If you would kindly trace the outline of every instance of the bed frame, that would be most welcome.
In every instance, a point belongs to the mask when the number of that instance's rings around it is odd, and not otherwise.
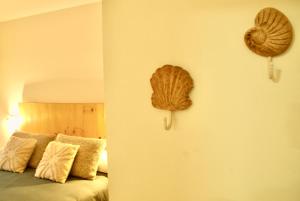
[[[54,134],[62,133],[72,135],[86,137],[101,138],[105,138],[104,113],[104,107],[103,103],[30,103],[19,103],[19,109],[22,120],[20,131],[35,133]]]

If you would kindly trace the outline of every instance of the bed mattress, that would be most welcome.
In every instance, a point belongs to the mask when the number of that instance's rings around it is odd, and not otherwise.
[[[45,180],[34,177],[35,169],[27,169],[23,174],[13,173],[12,172],[0,171],[0,201],[108,201],[108,189],[107,191],[108,180],[106,174],[101,174],[97,175],[96,179],[92,181],[90,180],[85,180],[78,178],[70,177],[65,184],[56,183],[48,180]]]

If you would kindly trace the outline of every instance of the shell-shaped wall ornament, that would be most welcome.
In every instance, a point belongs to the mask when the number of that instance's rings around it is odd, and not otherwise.
[[[293,36],[292,26],[287,17],[283,13],[278,10],[274,8],[263,8],[257,15],[255,19],[255,27],[254,27],[247,31],[244,37],[245,42],[249,49],[258,54],[262,56],[269,57],[273,57],[281,54],[288,49],[291,43]]]
[[[281,54],[286,51],[289,47],[292,41],[293,37],[293,33],[292,26],[289,20],[283,13],[278,10],[274,8],[267,7],[258,12],[255,19],[255,26],[247,31],[244,36],[244,40],[249,49],[259,55],[269,58],[269,78],[274,81],[272,58]]]
[[[171,119],[168,125],[166,118],[165,121],[165,129],[169,129],[171,127],[172,119],[172,112],[180,110],[184,110],[191,106],[192,102],[189,96],[190,91],[193,87],[193,81],[189,73],[181,67],[169,65],[164,65],[156,70],[156,71],[152,76],[150,81],[153,91],[151,99],[154,107],[159,109],[171,111],[170,115]]]

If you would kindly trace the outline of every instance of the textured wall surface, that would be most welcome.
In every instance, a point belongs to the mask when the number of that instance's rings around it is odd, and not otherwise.
[[[299,35],[300,31],[300,2],[295,0],[252,1],[222,0],[105,0],[103,4],[104,22],[104,56],[105,90],[108,130],[110,185],[110,196],[112,201],[267,201],[299,201],[300,171],[300,59],[299,55],[300,49]],[[291,48],[286,54],[274,59],[275,66],[283,71],[280,83],[274,83],[268,79],[266,58],[253,54],[243,42],[244,33],[253,25],[255,16],[258,11],[266,6],[273,6],[287,15],[294,27],[295,37]],[[150,99],[152,91],[149,80],[155,69],[165,64],[179,65],[188,70],[193,78],[195,87],[191,94],[193,105],[186,111],[175,113],[176,121],[173,129],[167,132],[163,130],[163,119],[168,113],[152,108]]]

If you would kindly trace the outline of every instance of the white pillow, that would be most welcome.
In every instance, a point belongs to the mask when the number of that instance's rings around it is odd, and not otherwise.
[[[69,174],[73,164],[76,155],[80,146],[78,145],[74,145],[53,141],[48,144],[41,160],[37,168],[35,173],[35,177],[47,179],[62,183],[66,183],[65,182]]]
[[[11,136],[8,142],[0,154],[0,169],[14,172],[23,173],[32,154],[36,145],[37,141],[36,139],[28,139]]]
[[[16,132],[12,135],[16,137],[25,138],[36,139],[37,141],[36,146],[30,160],[29,159],[28,166],[36,169],[39,163],[42,158],[44,152],[49,142],[54,140],[55,136],[53,135],[41,134],[37,134],[21,132]]]
[[[78,152],[71,170],[71,175],[87,179],[91,179],[91,180],[95,179],[97,172],[99,160],[99,156],[100,152],[102,149],[102,141],[99,139],[74,136],[70,136],[62,134],[58,134],[56,138],[56,141],[64,143],[68,143],[76,145],[80,145]]]

